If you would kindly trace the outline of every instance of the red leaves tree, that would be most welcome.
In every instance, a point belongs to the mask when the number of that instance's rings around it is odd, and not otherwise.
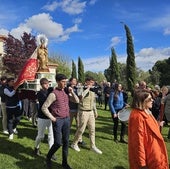
[[[6,40],[4,44],[4,48],[5,54],[3,58],[2,59],[4,67],[5,65],[6,73],[14,74],[15,78],[17,76],[22,69],[25,63],[32,54],[36,48],[36,42],[35,37],[30,34],[28,34],[25,32],[24,31],[22,38],[21,36],[21,40],[19,40],[15,38],[11,35],[9,34],[7,39]]]

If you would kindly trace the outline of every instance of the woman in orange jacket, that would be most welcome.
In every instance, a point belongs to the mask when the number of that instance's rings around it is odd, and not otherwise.
[[[138,90],[134,92],[133,100],[132,105],[132,110],[129,118],[128,131],[128,147],[129,161],[130,169],[169,169],[168,158],[166,147],[162,136],[160,132],[158,123],[157,122],[154,118],[150,110],[152,107],[153,100],[151,95],[149,91],[145,89],[141,89],[143,90]]]

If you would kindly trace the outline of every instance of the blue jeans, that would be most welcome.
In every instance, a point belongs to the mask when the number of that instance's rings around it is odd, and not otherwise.
[[[67,164],[68,151],[69,145],[70,126],[70,117],[65,117],[67,118],[57,119],[57,121],[53,123],[54,142],[54,143],[50,149],[47,155],[47,158],[50,159],[51,159],[54,153],[62,146],[62,163],[66,163]]]

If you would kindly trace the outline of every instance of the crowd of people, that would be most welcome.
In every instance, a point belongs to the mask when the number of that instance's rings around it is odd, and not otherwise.
[[[168,157],[165,143],[161,133],[162,125],[168,125],[168,121],[170,121],[170,90],[166,85],[161,88],[157,85],[153,88],[148,87],[145,81],[141,81],[134,86],[134,91],[132,99],[132,104],[128,104],[128,94],[122,84],[116,82],[112,84],[109,82],[103,82],[99,86],[92,77],[87,77],[85,80],[85,84],[81,85],[78,83],[76,78],[70,78],[69,81],[64,74],[56,74],[57,87],[49,87],[49,80],[43,77],[40,81],[41,88],[36,95],[36,101],[25,100],[28,105],[33,108],[28,108],[34,112],[32,113],[25,113],[35,121],[32,125],[37,127],[37,135],[35,139],[34,152],[35,155],[41,155],[40,144],[44,137],[46,128],[48,131],[48,140],[49,150],[46,157],[46,163],[47,169],[52,169],[52,163],[51,159],[56,160],[55,153],[62,146],[62,166],[66,169],[72,169],[68,163],[69,137],[73,121],[75,118],[76,126],[76,131],[70,147],[77,152],[81,151],[78,145],[83,145],[87,144],[81,139],[86,128],[88,127],[90,143],[90,150],[98,154],[102,154],[102,151],[95,145],[95,120],[98,116],[97,107],[106,111],[110,111],[111,117],[113,121],[113,140],[118,143],[128,144],[129,165],[131,169],[153,169],[157,168],[162,169],[168,169],[169,167]],[[24,101],[20,99],[19,90],[14,88],[14,78],[8,78],[2,75],[0,89],[1,102],[2,124],[3,133],[8,135],[10,140],[14,139],[14,134],[18,133],[17,127],[23,114],[25,114]],[[130,106],[131,110],[128,125],[119,119],[118,115],[121,110]],[[119,122],[121,123],[120,137],[118,140],[118,132]],[[127,127],[128,129],[128,140],[125,140],[125,136]],[[166,138],[170,139],[170,127]]]

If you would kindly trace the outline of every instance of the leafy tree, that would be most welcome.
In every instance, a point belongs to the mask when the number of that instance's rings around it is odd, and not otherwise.
[[[127,80],[126,75],[127,77],[126,69],[126,65],[127,64],[118,62],[120,73],[120,78],[119,83],[121,83],[124,88],[127,89]],[[148,72],[144,72],[143,70],[137,68],[137,69],[136,77],[137,81],[140,81],[141,79],[147,82],[147,84],[150,83],[150,78],[148,77],[150,77]]]
[[[117,62],[117,58],[114,48],[111,49],[111,55],[112,53],[110,61],[110,72],[111,70],[110,74],[111,72],[110,77],[111,77],[110,81],[112,84],[115,80],[118,81],[120,80],[120,77],[119,66]]]
[[[120,63],[118,62],[120,73],[120,78],[119,82],[121,83],[123,87],[127,89],[127,85],[126,74],[126,64],[124,63]]]
[[[99,73],[88,71],[85,72],[85,77],[86,77],[90,76],[94,78],[97,83],[100,84],[100,82],[102,82],[106,80],[106,79],[102,72],[97,72]]]
[[[77,80],[77,76],[76,65],[72,59],[72,70],[71,77],[76,78]]]
[[[144,80],[147,84],[150,83],[151,83],[149,76],[149,72],[148,71],[146,72],[140,69],[141,68],[136,68],[136,81],[138,81],[138,82],[142,80]]]
[[[135,61],[134,48],[133,42],[130,30],[127,25],[124,24],[125,32],[126,30],[127,46],[127,56],[126,67],[127,77],[126,75],[127,81],[127,85],[128,89],[131,93],[133,95],[134,86],[136,82],[136,65]]]
[[[113,47],[111,50],[111,53],[110,64],[109,68],[104,71],[105,77],[106,75],[107,81],[108,81],[112,83],[116,80],[117,81],[121,80],[120,79],[120,75],[119,66],[117,62],[117,56]]]
[[[156,71],[158,76],[157,78],[159,78],[159,85],[161,86],[165,85],[169,85],[170,83],[170,73],[169,75],[170,69],[170,57],[167,59],[165,59],[161,61],[157,61],[153,67],[152,70],[153,71]],[[152,72],[153,75],[154,72]]]
[[[56,73],[62,73],[64,74],[69,78],[71,74],[70,60],[69,57],[61,55],[54,53],[53,53],[49,55],[49,62],[57,64],[56,71]]]
[[[24,33],[20,40],[19,40],[15,38],[11,35],[9,34],[4,44],[4,49],[5,53],[3,58],[2,60],[5,67],[7,73],[11,73],[16,77],[22,69],[26,61],[32,54],[36,47],[35,37],[34,37],[30,34]]]
[[[84,67],[83,63],[80,57],[78,57],[78,81],[82,83],[84,83],[85,80]]]
[[[110,82],[110,72],[109,68],[108,68],[104,70],[104,74],[106,78],[106,80]]]
[[[22,49],[23,51],[22,46],[22,42],[19,40],[15,38],[11,35],[9,34],[7,39],[6,40],[4,44],[4,49],[5,53],[3,58],[2,60],[4,65],[6,69],[6,72],[9,73],[13,72],[13,73],[16,77],[19,72],[21,67],[21,65],[24,57],[23,56]]]
[[[102,72],[98,72],[97,75],[97,82],[100,83],[106,81],[106,79],[103,73]]]
[[[153,65],[152,70],[149,70],[150,77],[150,81],[154,84],[159,84],[160,78],[160,74],[155,65],[154,67]]]
[[[24,55],[27,61],[28,57],[29,59],[30,57],[33,53],[37,45],[36,42],[35,36],[32,36],[32,35],[25,32],[24,32],[22,37],[21,38],[23,43]]]

